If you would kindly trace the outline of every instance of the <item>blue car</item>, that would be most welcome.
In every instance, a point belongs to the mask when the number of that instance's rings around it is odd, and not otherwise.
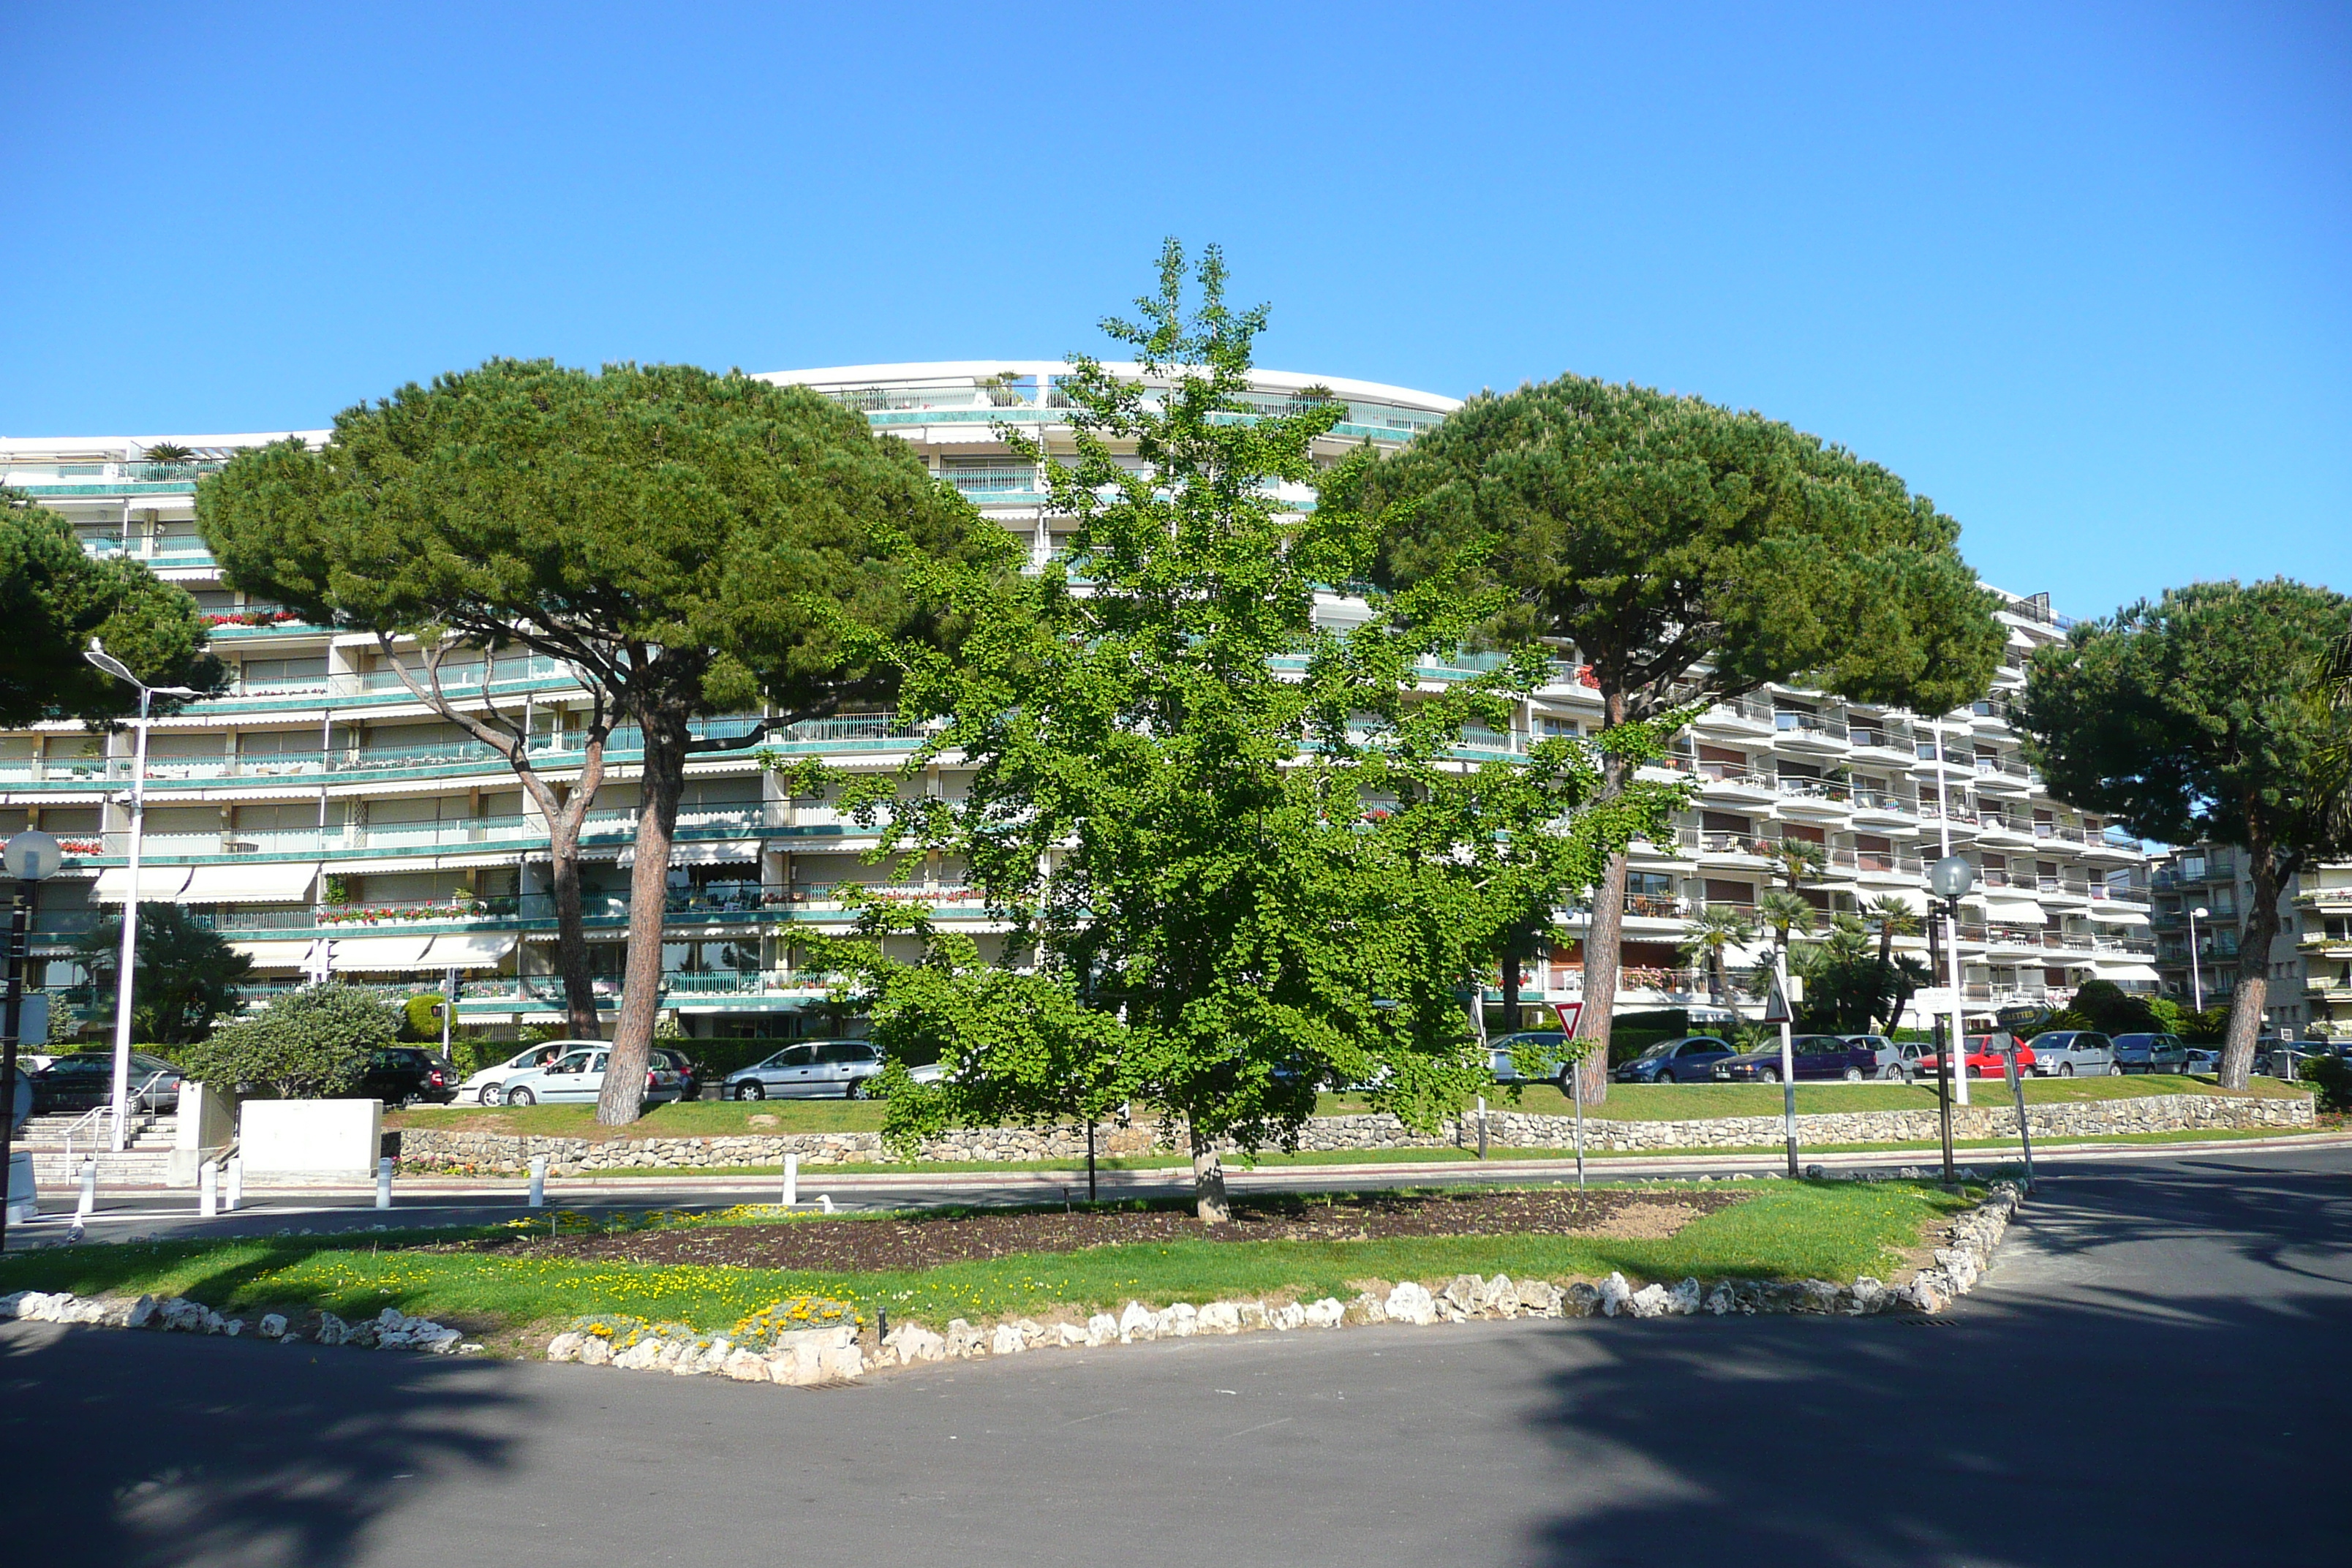
[[[1686,1036],[1658,1042],[1612,1073],[1614,1081],[1625,1083],[1703,1082],[1710,1080],[1716,1064],[1738,1055],[1732,1046],[1718,1037],[1705,1036]]]

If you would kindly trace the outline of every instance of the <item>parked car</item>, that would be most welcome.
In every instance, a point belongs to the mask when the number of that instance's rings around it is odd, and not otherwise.
[[[1708,1081],[1716,1064],[1739,1054],[1727,1041],[1712,1036],[1685,1036],[1661,1041],[1645,1049],[1639,1057],[1616,1068],[1612,1076],[1615,1081],[1631,1083],[1683,1082],[1686,1083]]]
[[[2046,1032],[2032,1037],[2034,1056],[2033,1070],[2040,1076],[2066,1077],[2087,1076],[2118,1076],[2123,1070],[2108,1036],[2093,1031],[2060,1030]]]
[[[877,1048],[861,1041],[808,1042],[786,1047],[764,1060],[728,1075],[722,1084],[723,1097],[740,1100],[754,1100],[768,1098],[858,1097],[866,1081],[880,1073],[884,1065]]]
[[[702,1068],[697,1060],[682,1049],[668,1046],[656,1046],[652,1050],[651,1058],[680,1075],[681,1099],[689,1100],[698,1099],[702,1083]]]
[[[419,1047],[391,1047],[373,1052],[358,1089],[359,1096],[381,1100],[389,1108],[422,1100],[436,1103],[449,1103],[457,1096],[457,1075],[451,1062]]]
[[[2179,1073],[2187,1070],[2188,1047],[2176,1035],[2158,1033],[2134,1033],[2113,1036],[2115,1060],[2119,1069],[2127,1073]]]
[[[1790,1043],[1790,1066],[1797,1079],[1842,1079],[1859,1081],[1876,1074],[1879,1063],[1875,1047],[1856,1045],[1842,1037],[1825,1035],[1795,1036]],[[1718,1081],[1780,1081],[1782,1069],[1780,1048],[1776,1044],[1714,1064],[1710,1075]]]
[[[32,1077],[34,1115],[59,1110],[83,1110],[112,1103],[114,1062],[111,1051],[89,1051],[58,1056],[46,1068]],[[183,1076],[172,1063],[146,1053],[134,1051],[130,1054],[127,1088],[135,1107],[148,1111],[177,1109]]]
[[[568,1039],[544,1042],[526,1047],[503,1062],[480,1069],[464,1079],[458,1089],[458,1098],[469,1099],[486,1106],[500,1104],[506,1086],[526,1074],[544,1068],[572,1050],[595,1047],[600,1042]]]
[[[2188,1050],[2182,1071],[2192,1074],[2210,1074],[2219,1072],[2219,1051],[2211,1048],[2195,1047]]]
[[[1908,1081],[1918,1074],[1918,1063],[1925,1047],[1916,1041],[1894,1041],[1883,1036],[1847,1036],[1849,1042],[1858,1044],[1868,1043],[1874,1051],[1876,1070],[1869,1076],[1890,1081]]]
[[[2006,1077],[2006,1055],[2013,1046],[2020,1075],[2032,1073],[2038,1058],[2034,1047],[2011,1035],[1995,1034],[1968,1037],[1961,1064],[1963,1071],[1972,1077],[1991,1078]],[[1927,1048],[1919,1056],[1916,1070],[1920,1076],[1932,1078],[1941,1074],[1941,1054]]]
[[[1495,1081],[1500,1084],[1558,1081],[1562,1069],[1555,1066],[1552,1070],[1532,1079],[1521,1075],[1514,1060],[1514,1051],[1527,1049],[1547,1058],[1565,1046],[1568,1037],[1561,1031],[1529,1031],[1507,1036],[1489,1041],[1490,1067]]]
[[[569,1103],[597,1100],[603,1090],[610,1053],[609,1047],[600,1045],[569,1051],[547,1067],[531,1071],[508,1083],[504,1097],[508,1105],[527,1106],[538,1103]],[[659,1063],[649,1063],[643,1103],[652,1105],[678,1100],[682,1084],[676,1071]]]

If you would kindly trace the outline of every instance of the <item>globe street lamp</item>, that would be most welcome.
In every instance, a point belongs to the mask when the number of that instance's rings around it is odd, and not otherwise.
[[[106,652],[95,636],[84,655],[87,661],[103,673],[135,687],[139,694],[133,766],[129,804],[130,831],[121,948],[119,960],[112,1099],[111,1148],[119,1153],[125,1147],[132,996],[143,817],[143,789],[152,699],[155,696],[198,698],[204,694],[186,687],[152,687],[138,679],[128,667]]]
[[[2190,934],[2189,950],[2192,966],[2193,1004],[2196,1011],[2201,1014],[2203,1010],[2201,996],[2201,966],[2200,961],[2197,929],[2197,921],[2201,918],[2210,918],[2210,910],[2202,906],[2188,910]]]
[[[1950,925],[1955,965],[1958,958],[1959,900],[1971,889],[1976,879],[1976,869],[1963,856],[1947,855],[1929,868],[1928,884],[1942,908],[1929,911],[1931,963],[1938,963],[1936,938],[1938,911]],[[1958,982],[1954,978],[1954,1025],[1947,1037],[1943,1016],[1937,1018],[1939,1099],[1944,1184],[1948,1186],[1955,1181],[1951,1110],[1955,1058],[1965,1049],[1964,1029],[1959,1025]],[[1965,1063],[1958,1069],[1965,1082]]]
[[[29,928],[40,882],[55,872],[62,860],[62,849],[57,838],[35,828],[14,835],[0,850],[0,863],[16,884],[11,912],[5,1012],[0,1014],[0,1251],[5,1251],[8,1214],[13,1199],[13,1136],[17,1117],[18,1057],[23,1017],[24,972]]]

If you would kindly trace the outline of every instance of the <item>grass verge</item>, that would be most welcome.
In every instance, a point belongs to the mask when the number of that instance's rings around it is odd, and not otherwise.
[[[1228,1298],[1349,1296],[1360,1281],[1440,1280],[1463,1272],[1565,1280],[1622,1271],[1633,1280],[1727,1278],[1840,1279],[1891,1270],[1928,1224],[1969,1202],[1919,1183],[1771,1184],[1659,1240],[1539,1235],[1405,1238],[1360,1242],[1200,1242],[1103,1247],[1068,1254],[1030,1254],[909,1272],[840,1273],[585,1262],[562,1257],[431,1250],[448,1232],[79,1246],[0,1258],[0,1293],[24,1289],[187,1296],[226,1311],[310,1305],[356,1319],[392,1306],[481,1332],[576,1314],[621,1313],[720,1331],[782,1297],[808,1293],[852,1302],[869,1321],[877,1310],[939,1326],[952,1319],[1043,1313],[1055,1307],[1113,1310],[1129,1298],[1158,1304]],[[859,1224],[855,1216],[798,1223]]]

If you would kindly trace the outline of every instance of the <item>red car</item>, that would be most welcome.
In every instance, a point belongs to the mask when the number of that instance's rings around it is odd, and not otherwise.
[[[2014,1036],[1985,1035],[1967,1037],[1967,1052],[1962,1061],[1969,1075],[1979,1078],[2006,1077],[2006,1055],[2009,1048],[2014,1047],[2020,1075],[2031,1075],[2035,1058],[2031,1047]],[[1941,1070],[1940,1057],[1932,1051],[1921,1054],[1916,1070],[1922,1079],[1933,1079]]]

